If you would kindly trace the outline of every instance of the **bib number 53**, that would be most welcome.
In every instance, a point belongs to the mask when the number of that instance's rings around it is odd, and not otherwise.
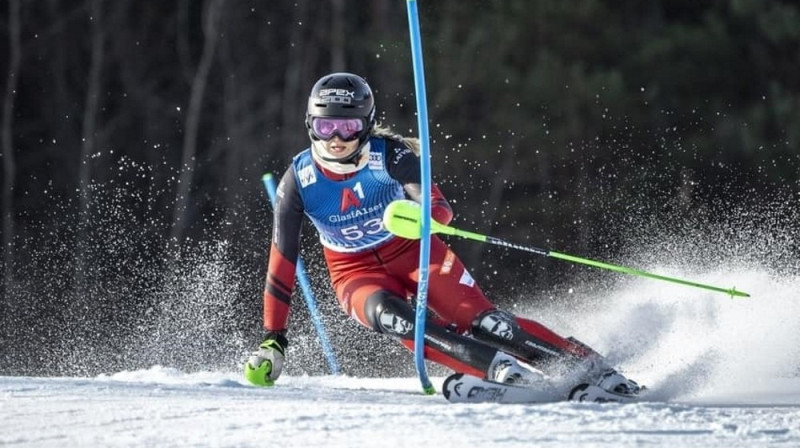
[[[340,230],[345,239],[352,241],[358,240],[362,238],[366,235],[374,235],[383,231],[382,218],[373,218],[359,225],[355,225],[342,228]]]

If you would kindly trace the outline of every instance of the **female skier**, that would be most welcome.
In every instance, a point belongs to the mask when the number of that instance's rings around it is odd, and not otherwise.
[[[395,135],[375,123],[374,95],[364,78],[348,73],[333,73],[320,78],[310,91],[305,122],[312,146],[296,155],[280,181],[274,211],[273,232],[264,297],[263,323],[267,333],[263,342],[245,364],[245,376],[253,385],[270,386],[280,376],[288,343],[287,322],[294,285],[302,218],[305,213],[317,229],[333,286],[342,310],[363,326],[393,337],[413,351],[415,312],[409,302],[416,290],[420,241],[396,237],[383,228],[382,218],[385,207],[394,200],[421,201],[418,141]],[[499,310],[487,299],[460,260],[440,238],[431,235],[428,304],[433,316],[426,325],[424,357],[459,372],[498,382],[534,385],[543,374],[573,375],[576,384],[593,384],[616,394],[637,395],[640,387],[609,367],[601,356],[574,338],[564,338],[536,322]],[[454,214],[438,187],[432,185],[432,219],[447,225]]]

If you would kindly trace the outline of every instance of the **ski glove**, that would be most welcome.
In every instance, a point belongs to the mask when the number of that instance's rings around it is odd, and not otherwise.
[[[245,363],[244,368],[244,377],[252,384],[258,386],[264,386],[268,387],[273,385],[275,380],[280,376],[283,366],[285,349],[288,345],[288,341],[283,332],[268,332],[264,341],[260,344],[259,349],[250,356]]]

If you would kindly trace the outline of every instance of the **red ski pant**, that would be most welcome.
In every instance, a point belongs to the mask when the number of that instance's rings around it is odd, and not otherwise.
[[[365,302],[370,295],[379,290],[389,291],[401,298],[407,298],[416,294],[417,290],[419,259],[419,240],[394,239],[376,249],[354,254],[335,253],[326,249],[325,254],[333,285],[338,299],[344,311],[363,325],[369,326],[365,313]],[[475,317],[483,312],[494,308],[458,258],[437,236],[431,236],[431,245],[427,304],[445,324],[455,324],[460,332],[469,330]]]
[[[366,327],[373,328],[367,315],[366,304],[369,297],[379,291],[387,291],[401,298],[407,298],[416,294],[417,290],[419,258],[419,241],[396,238],[376,249],[354,254],[346,254],[325,250],[325,255],[334,289],[341,306],[346,313]],[[457,256],[437,236],[432,236],[429,269],[428,308],[435,312],[434,321],[445,327],[455,325],[458,334],[469,333],[477,317],[483,313],[496,308],[486,297]],[[537,322],[517,317],[516,321],[524,331],[537,340],[546,342],[565,351],[578,354],[581,349]],[[482,377],[486,373],[485,366],[468,366],[449,355],[426,346],[425,354],[427,358],[458,371]],[[401,340],[405,346],[413,351],[413,341]]]

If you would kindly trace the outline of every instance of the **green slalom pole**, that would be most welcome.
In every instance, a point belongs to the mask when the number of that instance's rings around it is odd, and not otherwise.
[[[659,275],[636,269],[611,264],[529,246],[524,246],[506,241],[493,237],[462,230],[431,220],[431,233],[436,233],[455,236],[533,253],[576,263],[627,274],[650,278],[724,293],[734,297],[750,297],[750,294],[732,288],[728,289],[687,280]],[[398,236],[409,239],[420,239],[420,208],[418,204],[407,200],[391,202],[384,212],[383,223],[387,230]]]

